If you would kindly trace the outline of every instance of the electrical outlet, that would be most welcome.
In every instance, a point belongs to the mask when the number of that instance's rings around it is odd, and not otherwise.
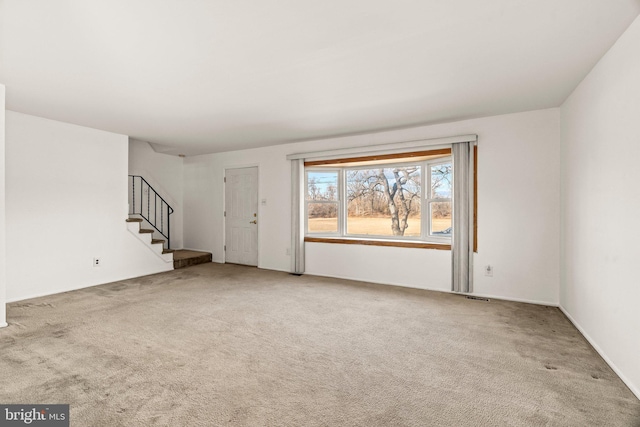
[[[94,258],[93,261],[93,266],[96,267],[100,267],[101,265],[101,259],[99,258]]]
[[[484,269],[485,275],[485,276],[492,277],[493,277],[493,267],[490,265],[486,265]]]

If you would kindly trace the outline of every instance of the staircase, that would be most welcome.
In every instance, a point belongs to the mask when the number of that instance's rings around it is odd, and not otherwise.
[[[166,262],[173,262],[174,269],[182,268],[212,261],[212,253],[184,250],[172,250],[170,244],[170,215],[175,211],[141,175],[129,175],[129,219],[126,220],[129,230]]]
[[[128,230],[137,237],[151,249],[152,251],[166,262],[173,262],[173,250],[164,248],[165,241],[162,239],[154,239],[153,236],[154,230],[142,228],[142,224],[143,220],[140,218],[129,218],[126,220],[127,224]]]
[[[155,233],[164,238],[153,239],[155,243],[162,243],[164,247],[166,241],[166,249],[170,250],[170,228],[171,224],[170,217],[174,210],[164,199],[142,176],[136,175],[129,175],[129,215],[131,219],[144,219],[146,226],[147,224],[154,229],[141,229],[140,233]],[[140,217],[131,218],[134,214]]]

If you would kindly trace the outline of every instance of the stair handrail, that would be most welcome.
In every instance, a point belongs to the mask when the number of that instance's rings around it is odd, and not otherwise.
[[[132,192],[129,207],[129,215],[140,215],[166,239],[167,243],[167,249],[170,249],[170,215],[175,211],[166,201],[148,182],[145,178],[139,175],[128,175],[131,179],[131,186]],[[140,195],[139,212],[136,211],[136,179],[139,179],[140,187]],[[144,213],[144,185],[147,185],[147,214]],[[152,191],[154,200],[153,218],[151,218],[151,195]],[[160,201],[160,223],[157,222],[158,204],[158,198]],[[166,231],[165,230],[164,216],[165,208],[167,212]]]

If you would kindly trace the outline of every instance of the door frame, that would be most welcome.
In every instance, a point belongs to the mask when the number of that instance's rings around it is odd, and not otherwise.
[[[223,220],[222,229],[222,239],[220,247],[223,255],[223,263],[226,263],[226,252],[225,248],[226,244],[226,217],[224,213],[226,210],[226,184],[225,180],[227,175],[227,170],[239,169],[255,167],[257,170],[257,206],[258,210],[257,237],[257,249],[258,263],[257,267],[260,268],[261,263],[260,240],[260,230],[261,206],[260,202],[261,198],[260,171],[260,167],[259,163],[250,163],[246,164],[235,164],[223,166],[222,173],[222,180],[221,180],[223,189],[222,194],[222,210],[221,215]]]

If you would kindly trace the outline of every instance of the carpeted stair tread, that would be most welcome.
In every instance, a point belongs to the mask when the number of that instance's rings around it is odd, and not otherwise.
[[[174,269],[178,269],[195,265],[212,262],[212,254],[207,252],[194,251],[186,250],[176,250],[174,253]]]

